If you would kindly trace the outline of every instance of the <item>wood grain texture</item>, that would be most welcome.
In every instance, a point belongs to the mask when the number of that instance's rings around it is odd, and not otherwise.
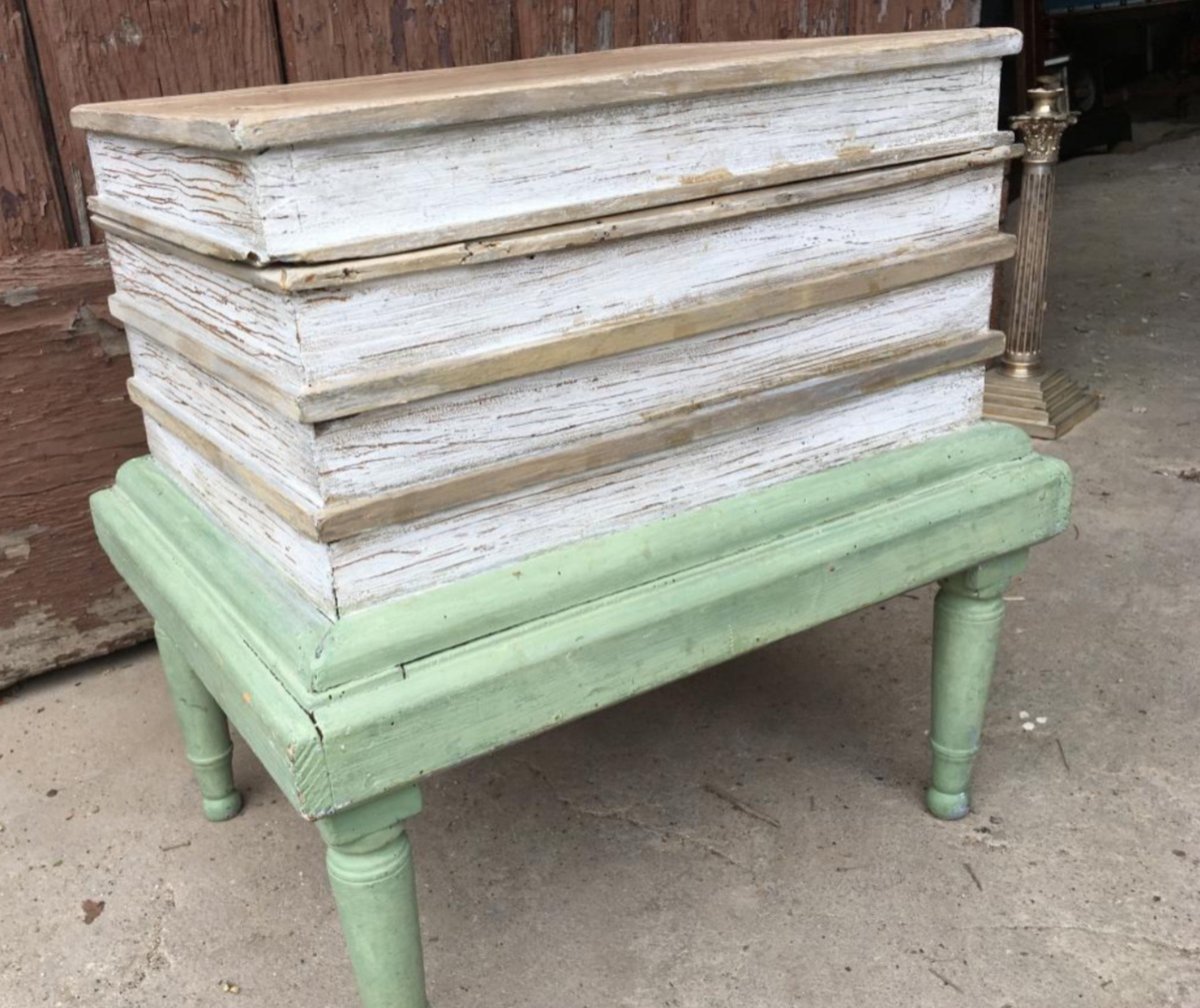
[[[206,253],[205,236],[234,243],[221,254],[255,262],[264,243],[262,223],[253,209],[257,188],[253,165],[242,158],[233,159],[211,156],[197,150],[168,148],[158,144],[92,134],[88,138],[90,161],[102,194],[89,198],[90,208],[101,201],[150,209],[156,218],[170,220],[176,232],[193,236],[191,240]]]
[[[514,242],[503,259],[471,258],[463,265],[351,284],[344,289],[274,294],[199,259],[178,257],[165,248],[112,238],[113,267],[121,293],[115,310],[159,340],[186,350],[178,335],[198,347],[188,353],[197,362],[208,351],[251,376],[255,385],[235,383],[253,396],[263,383],[296,393],[297,409],[284,412],[311,420],[326,419],[682,338],[710,329],[867,295],[991,262],[1011,254],[1011,240],[994,234],[999,165],[993,164],[856,197],[856,183],[813,183],[811,206],[799,188],[761,204],[769,213],[726,215],[721,205],[701,215],[667,213],[657,224],[688,225],[675,233],[628,224],[629,240],[592,240],[576,248]],[[896,169],[895,182],[910,179],[914,169]],[[835,199],[844,189],[853,198]]]
[[[295,308],[287,299],[243,281],[224,282],[211,263],[200,259],[184,259],[167,252],[165,259],[152,248],[113,236],[109,242],[113,273],[120,292],[113,306],[120,316],[124,300],[141,306],[162,327],[192,338],[199,345],[231,362],[261,382],[298,394],[304,385],[304,369],[295,322]]]
[[[362,608],[399,593],[408,593],[520,560],[549,548],[625,529],[758,489],[886,448],[918,442],[976,421],[981,408],[982,371],[976,367],[965,372],[911,383],[819,414],[794,417],[727,438],[691,446],[609,472],[567,479],[331,544],[324,555],[313,550],[316,545],[169,430],[148,419],[147,431],[152,453],[230,533],[306,588],[318,606],[331,617]]]
[[[836,165],[813,165],[814,177],[793,183],[673,204],[376,257],[299,265],[276,264],[256,267],[217,258],[202,251],[142,231],[124,222],[98,214],[92,219],[104,231],[144,247],[207,268],[265,290],[290,292],[342,288],[367,281],[439,268],[472,265],[702,225],[709,222],[876,191],[1002,163],[1021,156],[1023,145],[1011,143],[1012,133],[998,131],[983,138],[985,146],[967,153],[956,153],[957,143],[919,144],[894,153],[893,159],[870,167],[856,160],[854,172],[821,176],[819,172],[834,171]]]
[[[817,175],[840,174],[918,157],[915,149],[937,144],[948,153],[964,153],[994,144],[998,62],[991,60],[797,83],[793,85],[537,117],[444,127],[439,130],[273,149],[251,156],[228,157],[136,138],[92,135],[91,148],[100,191],[92,206],[101,213],[210,254],[262,264],[277,261],[317,262],[389,253],[802,180]],[[800,106],[818,127],[795,131],[790,120]],[[580,148],[590,149],[585,163],[577,157]]]
[[[80,105],[71,111],[72,122],[79,128],[222,151],[259,150],[283,144],[321,142],[373,133],[411,131],[519,116],[551,115],[673,97],[701,95],[999,58],[1020,48],[1020,34],[1008,28],[859,38],[849,37],[706,45],[667,45],[578,54],[570,59],[557,58],[261,88],[155,99]],[[642,33],[643,44],[654,41]]]
[[[787,315],[751,312],[752,321],[637,351],[317,425],[289,421],[131,327],[130,340],[137,376],[131,388],[136,402],[185,440],[198,439],[196,449],[239,465],[228,471],[284,516],[298,517],[307,531],[347,521],[347,509],[372,513],[401,506],[401,497],[431,511],[449,508],[460,494],[494,493],[669,448],[769,419],[762,411],[773,392],[797,385],[805,390],[768,407],[772,414],[821,408],[864,387],[876,388],[925,373],[930,368],[953,368],[995,353],[995,338],[986,334],[991,272],[978,268],[871,298]],[[407,509],[397,520],[420,516]],[[391,499],[368,508],[382,494]],[[717,320],[709,312],[705,329]]]
[[[434,4],[423,0],[341,0],[336,8],[318,0],[277,0],[281,47],[284,54],[286,80],[292,83],[504,61],[512,58],[512,0],[440,0]]]
[[[125,0],[38,0],[29,6],[60,158],[76,221],[87,218],[82,195],[93,188],[92,173],[83,135],[70,127],[69,109],[82,102],[108,101],[279,83],[281,76],[271,0],[223,0],[217,4],[196,0],[158,0],[128,4]]]
[[[99,550],[88,519],[87,495],[110,483],[120,463],[145,451],[141,417],[123,391],[131,369],[123,332],[110,321],[104,304],[111,282],[104,250],[79,249],[41,253],[0,262],[0,453],[0,625],[0,687],[21,678],[148,638],[151,621]]]
[[[298,389],[284,377],[258,370],[257,362],[216,347],[181,319],[165,323],[162,314],[137,298],[115,294],[108,303],[115,316],[183,359],[286,420],[312,423],[371,413],[385,408],[436,397],[667,344],[772,316],[782,316],[889,292],[998,261],[1011,255],[1012,239],[998,235],[937,250],[895,257],[892,261],[832,270],[806,279],[767,288],[754,288],[658,316],[644,315],[567,333],[561,338],[442,359],[397,370],[378,368],[366,375],[313,383]]]
[[[164,410],[191,427],[195,416],[203,416],[203,437],[223,453],[237,458],[261,479],[303,506],[320,507],[321,501],[313,427],[297,423],[280,423],[270,410],[212,378],[198,367],[186,363],[132,327],[128,336],[136,372],[129,387],[133,401],[144,409]]]
[[[410,56],[409,67],[414,70],[502,62],[514,58],[513,0],[443,0],[438,4],[409,0],[414,12],[414,21],[422,27],[415,34],[419,48]]]
[[[417,24],[416,19],[427,5],[414,5],[401,0],[342,0],[335,6],[310,0],[277,0],[280,46],[284,56],[284,79],[289,82],[326,80],[409,70],[418,35],[438,34],[434,24]]]
[[[782,13],[782,21],[789,36],[812,37],[847,35],[850,31],[851,9],[855,0],[799,0],[799,3],[788,3]]]
[[[856,35],[867,34],[955,29],[966,28],[978,23],[978,7],[967,0],[853,0],[851,28]]]
[[[675,44],[695,41],[691,4],[686,0],[639,0],[638,19],[640,44],[645,45]]]
[[[412,521],[473,504],[483,496],[504,495],[543,485],[549,480],[614,469],[640,458],[663,454],[764,425],[788,416],[817,413],[877,391],[996,357],[1003,350],[1001,334],[986,333],[974,338],[921,349],[850,371],[822,374],[790,386],[732,393],[726,398],[681,409],[683,416],[652,417],[637,427],[597,436],[566,447],[516,458],[355,497],[335,497],[313,514],[298,513],[290,495],[268,480],[269,492],[261,495],[268,506],[277,507],[282,496],[285,500],[278,513],[303,533],[330,543],[392,524]],[[164,424],[175,423],[173,431],[253,492],[261,494],[261,480],[246,478],[244,465],[233,463],[230,455],[168,409],[155,417]],[[134,382],[131,386],[134,400],[146,411],[153,400]],[[383,473],[391,471],[386,463],[376,468]]]
[[[316,0],[278,0],[281,46],[285,55],[285,76],[289,83],[486,63],[553,54],[607,50],[644,44],[833,36],[849,34],[852,15],[850,0],[757,0],[753,3],[721,3],[716,0],[391,0],[340,0],[336,10]],[[973,27],[977,21],[967,0],[951,0],[945,5],[919,0],[899,5],[855,0],[852,14],[859,33]]]
[[[576,50],[582,52],[637,46],[639,39],[639,0],[575,0]]]
[[[157,421],[154,416],[146,414],[145,421],[147,441],[153,458],[171,460],[162,467],[189,493],[206,514],[217,517],[220,526],[246,545],[327,617],[336,618],[339,608],[332,565],[327,546],[297,532],[293,524],[262,503],[261,499],[244,490],[219,468]]]
[[[52,154],[48,148],[37,91],[36,72],[30,60],[28,29],[20,4],[15,0],[0,0],[0,100],[3,104],[3,127],[0,131],[0,259],[39,249],[65,248],[70,238],[55,181]]]
[[[514,38],[514,58],[527,59],[545,56],[570,54],[576,52],[576,6],[573,0],[513,0]]]
[[[871,170],[900,165],[918,177],[931,177],[960,166],[958,155],[979,166],[1021,153],[1020,145],[1011,145],[1012,133],[984,130],[969,134],[936,135],[929,141],[812,152],[817,159],[798,164],[775,164],[764,171],[727,179],[723,174],[681,177],[667,205],[656,205],[659,192],[604,198],[576,209],[591,209],[595,213],[572,221],[569,207],[545,206],[511,222],[516,232],[461,240],[448,220],[429,234],[430,246],[410,250],[414,237],[389,235],[378,225],[348,225],[348,231],[360,237],[330,248],[323,237],[301,254],[296,264],[264,262],[264,221],[247,211],[246,194],[257,187],[240,162],[214,163],[208,157],[188,158],[182,167],[169,165],[176,153],[148,146],[138,160],[160,163],[171,178],[133,166],[123,167],[125,152],[113,152],[123,177],[112,190],[126,199],[92,196],[88,202],[101,226],[176,246],[182,255],[193,254],[220,270],[253,262],[254,269],[230,273],[269,289],[304,289],[343,285],[374,277],[444,265],[507,257],[517,246],[525,246],[525,254],[551,248],[566,227],[572,232],[567,245],[607,240],[618,216],[623,227],[641,215],[645,223],[633,225],[635,232],[658,227],[641,209],[696,218],[731,216],[744,211],[718,197],[713,215],[695,209],[706,197],[746,195],[748,202],[775,199],[769,192],[809,180],[837,188],[837,175],[855,175],[846,181],[852,192],[858,178],[864,190],[873,187],[865,180]],[[191,189],[204,193],[172,217],[146,204],[168,205]],[[93,135],[91,148],[100,160],[113,150],[111,143]],[[377,213],[378,195],[366,198],[364,213]],[[269,226],[276,235],[290,226],[274,220]],[[361,197],[342,195],[341,202],[357,203]],[[460,226],[467,233],[485,228],[468,226],[464,219]],[[322,226],[310,213],[307,227]],[[362,231],[371,231],[376,237],[361,238]],[[336,258],[356,253],[354,259]]]
[[[693,426],[703,414],[769,391],[863,367],[893,368],[905,354],[949,343],[964,347],[985,332],[990,280],[987,270],[978,270],[873,300],[715,330],[688,340],[428,400],[404,407],[373,412],[317,426],[314,444],[322,496],[329,500],[349,500],[552,452],[559,452],[631,428],[642,430],[686,418]],[[206,403],[210,396],[191,398],[195,426],[208,428]],[[179,360],[163,378],[172,379],[182,368]],[[670,442],[683,435],[676,428]]]
[[[725,0],[692,0],[693,16],[693,30],[689,36],[689,41],[706,42],[765,39],[785,37],[776,21],[777,16],[782,13],[780,5],[762,0],[739,3],[730,3]]]

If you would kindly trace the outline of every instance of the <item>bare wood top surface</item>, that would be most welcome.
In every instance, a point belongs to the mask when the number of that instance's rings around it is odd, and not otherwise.
[[[1016,30],[996,28],[730,43],[659,45],[455,68],[76,106],[70,117],[75,127],[224,151],[257,150],[274,146],[606,106],[1004,56],[1019,51],[1022,37]]]

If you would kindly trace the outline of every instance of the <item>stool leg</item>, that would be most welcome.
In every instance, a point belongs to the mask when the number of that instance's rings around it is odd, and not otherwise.
[[[931,729],[932,779],[927,794],[927,807],[934,816],[948,820],[963,818],[970,809],[969,784],[973,762],[978,751],[987,696],[994,665],[1004,610],[1003,594],[1012,576],[1023,568],[1027,552],[1020,549],[942,580],[935,604]]]
[[[327,845],[327,868],[356,979],[363,1008],[427,1008],[416,890],[410,843],[401,822],[420,809],[420,794],[414,786],[317,821]]]
[[[191,764],[202,794],[204,811],[207,818],[215,822],[227,820],[237,815],[242,806],[242,797],[235,787],[232,772],[232,747],[226,716],[193,670],[177,644],[160,628],[156,626],[156,639],[167,683],[182,730],[187,758]]]

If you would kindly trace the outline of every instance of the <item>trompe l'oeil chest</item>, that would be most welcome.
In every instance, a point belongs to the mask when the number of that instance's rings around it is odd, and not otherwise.
[[[152,454],[204,510],[332,617],[524,560],[549,550],[685,512],[968,425],[979,417],[983,362],[1002,346],[989,327],[993,266],[1012,251],[996,222],[1011,134],[996,131],[999,59],[1019,45],[1015,32],[979,31],[783,42],[656,47],[461,69],[82,107],[72,120],[89,131],[98,189],[91,208],[107,233],[117,290],[112,310],[126,324],[136,369],[131,394],[145,412]]]

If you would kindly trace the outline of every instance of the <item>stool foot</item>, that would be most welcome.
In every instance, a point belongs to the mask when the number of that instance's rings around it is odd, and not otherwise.
[[[232,772],[232,745],[225,715],[194,671],[179,647],[161,628],[156,626],[155,632],[162,664],[184,739],[185,750],[202,794],[205,815],[212,822],[224,821],[236,816],[242,807],[242,797],[235,787]]]
[[[425,992],[423,961],[411,847],[401,821],[421,809],[418,789],[411,786],[317,822],[327,845],[327,869],[342,925],[363,1008],[429,1008]]]
[[[926,795],[926,804],[932,815],[945,820],[961,819],[970,809],[969,786],[973,763],[979,748],[983,719],[1004,612],[1003,594],[1013,576],[1023,568],[1028,551],[1020,550],[991,560],[941,581],[935,607],[931,732],[932,765],[931,784]]]
[[[935,817],[949,821],[960,819],[966,816],[970,809],[969,795],[965,792],[960,792],[956,794],[948,794],[931,787],[926,791],[926,803],[929,810]]]

